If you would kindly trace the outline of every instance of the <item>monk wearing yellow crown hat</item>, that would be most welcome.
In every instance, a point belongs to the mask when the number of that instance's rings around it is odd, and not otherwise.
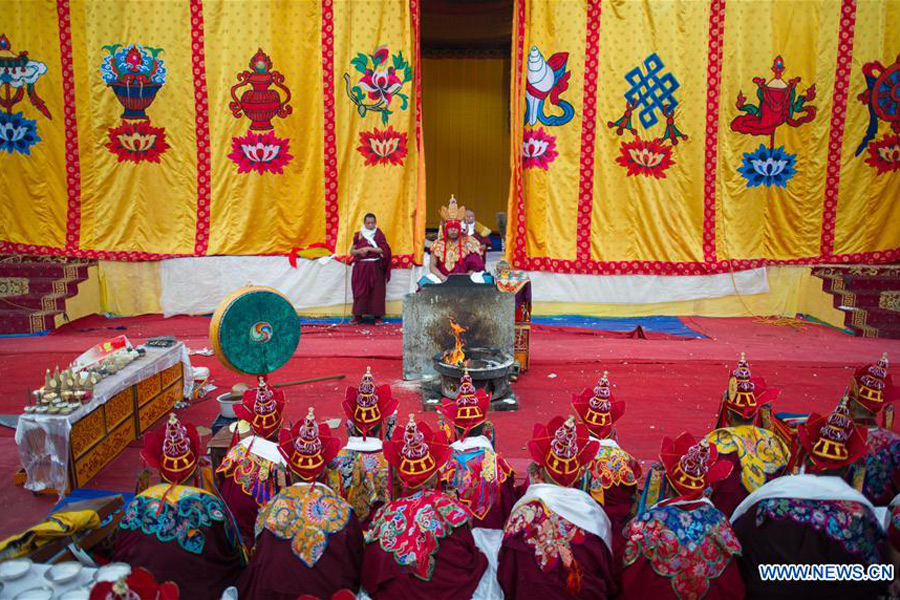
[[[585,388],[581,394],[572,396],[572,405],[581,422],[586,426],[592,440],[597,440],[599,444],[598,452],[585,472],[581,487],[603,506],[613,525],[614,543],[620,538],[621,529],[632,516],[636,498],[637,484],[642,472],[639,461],[619,446],[614,424],[625,412],[625,400],[613,397],[608,376],[608,372],[604,371],[602,377],[593,388]]]
[[[819,565],[861,565],[865,567],[885,562],[885,533],[870,501],[845,481],[848,468],[865,457],[867,451],[866,430],[852,421],[847,395],[828,418],[813,413],[797,432],[801,452],[800,463],[806,473],[777,478],[757,489],[740,503],[730,518],[742,546],[742,554],[739,561],[749,599],[853,599],[876,598],[885,591],[888,581],[846,581],[808,580],[787,582],[762,579],[758,567],[763,564]]]
[[[494,450],[492,440],[486,435],[487,417],[490,399],[483,389],[476,389],[468,372],[464,370],[456,399],[444,398],[438,410],[453,426],[455,440],[451,445],[452,454],[441,474],[445,489],[473,512],[473,527],[491,529],[502,529],[516,498],[515,483],[515,473],[507,461]]]
[[[779,396],[780,390],[767,387],[765,379],[752,376],[745,354],[741,353],[739,362],[729,380],[729,385],[722,398],[717,429],[706,435],[706,440],[717,447],[719,455],[733,464],[732,474],[717,486],[710,499],[716,507],[726,515],[730,515],[734,509],[747,495],[774,478],[786,473],[791,457],[790,449],[778,435],[760,426],[761,409]]]
[[[401,496],[378,509],[366,533],[362,578],[364,591],[378,600],[425,598],[432,600],[454,600],[472,597],[487,567],[487,560],[477,547],[471,528],[471,513],[464,505],[437,489],[439,471],[451,455],[447,437],[443,431],[432,432],[428,424],[416,422],[410,413],[408,425],[395,431],[392,439],[384,442],[384,453],[401,485]]]
[[[499,556],[497,578],[507,600],[539,598],[545,600],[578,598],[600,600],[614,597],[616,592],[613,574],[612,540],[610,521],[603,509],[588,493],[574,487],[583,475],[584,470],[596,456],[599,444],[596,440],[591,440],[587,428],[570,417],[557,416],[546,425],[536,424],[528,448],[536,466],[529,487],[513,508],[506,526]]]
[[[387,435],[386,427],[394,418],[398,401],[392,395],[390,385],[376,386],[371,370],[368,366],[359,387],[349,386],[346,391],[346,397],[342,405],[347,419],[348,441],[329,464],[327,474],[329,485],[350,503],[362,523],[366,525],[377,509],[390,500],[389,467],[383,453],[383,440]]]
[[[868,451],[865,462],[865,473],[862,492],[875,506],[886,506],[900,491],[900,435],[890,429],[893,415],[893,403],[900,395],[900,389],[893,384],[892,376],[888,372],[889,363],[885,352],[878,362],[861,367],[855,371],[850,389],[849,404],[854,421],[867,430]],[[879,426],[878,416],[886,417]]]
[[[464,206],[458,206],[456,198],[452,196],[447,206],[441,208],[440,213],[443,222],[439,233],[439,238],[430,247],[431,257],[429,268],[430,273],[442,281],[446,279],[450,274],[479,272],[484,270],[484,261],[482,257],[482,246],[475,238],[469,235],[462,225],[466,215],[466,210]]]
[[[203,450],[195,427],[191,424],[183,424],[172,413],[162,432],[148,432],[144,437],[143,459],[158,471],[164,483],[150,487],[136,496],[126,508],[116,538],[113,559],[149,569],[160,580],[169,580],[177,584],[182,598],[218,599],[225,588],[234,582],[245,562],[235,523],[224,502],[213,493],[188,484],[195,472]]]
[[[235,518],[244,544],[250,549],[255,539],[254,528],[259,508],[264,505],[286,484],[287,476],[286,466],[274,440],[282,426],[285,401],[283,392],[269,385],[264,377],[260,375],[258,387],[244,392],[241,404],[235,406],[235,414],[241,420],[234,424],[236,436],[242,426],[248,426],[250,434],[236,441],[217,469],[217,487]]]
[[[327,425],[317,423],[311,407],[304,420],[280,432],[278,448],[296,481],[293,485],[285,487],[260,509],[255,528],[257,538],[251,561],[238,582],[239,596],[242,600],[294,600],[303,594],[326,599],[342,589],[357,591],[359,587],[363,544],[362,528],[350,504],[335,491],[322,482],[326,465],[338,452],[340,444]]]
[[[727,600],[744,597],[744,588],[736,559],[742,550],[727,517],[706,498],[707,490],[725,479],[732,470],[732,464],[718,454],[716,446],[705,440],[698,441],[685,431],[675,439],[663,438],[659,454],[660,461],[651,467],[637,516],[625,526],[624,568],[622,576],[622,599]]]

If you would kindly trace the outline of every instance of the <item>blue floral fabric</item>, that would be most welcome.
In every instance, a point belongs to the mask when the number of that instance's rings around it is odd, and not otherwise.
[[[866,505],[851,501],[831,501],[788,498],[773,498],[760,501],[756,507],[756,525],[761,526],[767,519],[780,520],[789,519],[797,523],[808,525],[842,546],[844,550],[868,564],[877,564],[881,562],[881,554],[878,547],[884,537],[884,533],[871,510]]]
[[[205,529],[217,522],[223,523],[228,541],[234,545],[236,538],[235,533],[225,505],[220,499],[211,494],[186,494],[172,502],[153,497],[138,495],[126,508],[124,517],[120,524],[121,529],[140,531],[148,535],[153,535],[162,542],[176,541],[181,548],[193,554],[202,554],[206,540]]]

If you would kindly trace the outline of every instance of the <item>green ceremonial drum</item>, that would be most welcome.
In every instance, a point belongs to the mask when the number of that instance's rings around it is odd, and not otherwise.
[[[220,304],[213,315],[210,330],[210,339],[218,359],[226,366],[241,373],[257,375],[270,373],[285,364],[298,346],[300,335],[300,322],[295,310],[289,300],[276,290],[266,287],[252,286],[242,288],[225,298]]]

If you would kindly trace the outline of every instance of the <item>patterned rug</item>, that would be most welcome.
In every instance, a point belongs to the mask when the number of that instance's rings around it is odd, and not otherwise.
[[[872,338],[891,338],[900,339],[900,266],[896,265],[879,266],[827,267],[813,268],[813,274],[823,280],[823,290],[833,295],[833,306],[845,313],[845,326],[851,330],[858,336]]]

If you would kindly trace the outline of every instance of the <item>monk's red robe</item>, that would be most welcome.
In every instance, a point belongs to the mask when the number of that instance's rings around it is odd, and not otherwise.
[[[885,592],[886,582],[848,581],[762,581],[757,567],[762,564],[823,565],[872,565],[886,562],[885,533],[874,512],[873,507],[864,496],[835,476],[793,475],[776,479],[754,492],[737,508],[733,517],[733,527],[742,547],[739,563],[749,599],[795,600],[809,598],[825,600],[847,600],[876,598]]]
[[[484,270],[484,260],[481,255],[481,248],[478,242],[470,236],[461,234],[455,241],[445,237],[440,238],[431,245],[431,255],[436,257],[438,270],[445,276],[458,273],[462,274]]]
[[[370,253],[364,256],[355,256],[353,260],[352,281],[351,285],[354,300],[352,312],[354,316],[370,315],[378,317],[385,315],[386,286],[391,274],[391,249],[381,230],[377,229],[374,238],[376,245],[384,252],[380,256],[374,253]],[[359,249],[372,246],[360,233],[355,232],[353,242],[353,249]]]
[[[497,578],[507,600],[559,600],[582,599],[601,600],[614,597],[616,592],[613,573],[613,560],[610,548],[609,520],[590,496],[580,490],[547,484],[532,484],[514,508],[504,530],[504,537],[499,556]],[[545,492],[560,496],[556,503],[550,501],[554,496],[542,497]],[[575,516],[565,509],[573,509],[581,518]]]
[[[406,600],[414,598],[433,600],[455,600],[469,598],[477,587],[487,565],[487,559],[476,546],[470,527],[471,514],[466,508],[444,493],[434,490],[427,490],[394,500],[379,509],[366,533],[362,575],[363,587],[369,595],[380,600]]]
[[[303,593],[319,598],[329,598],[340,589],[359,590],[362,559],[363,540],[361,527],[349,504],[328,487],[321,483],[313,485],[304,483],[285,488],[260,510],[256,526],[258,536],[251,561],[238,582],[239,597],[243,600],[294,600]]]
[[[157,581],[171,581],[177,584],[182,598],[214,600],[220,597],[224,589],[235,582],[244,564],[244,559],[235,525],[223,501],[215,495],[202,489],[186,486],[171,486],[166,484],[154,486],[137,495],[126,508],[116,536],[113,560],[144,567],[152,573]]]

